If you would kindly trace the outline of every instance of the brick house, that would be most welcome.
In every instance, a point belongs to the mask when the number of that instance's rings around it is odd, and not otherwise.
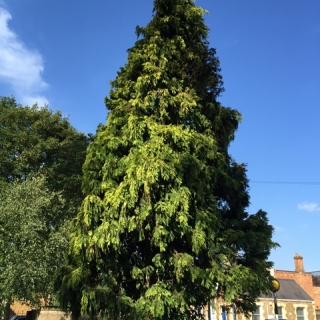
[[[297,253],[296,253],[294,257],[294,263],[295,269],[294,271],[280,270],[274,270],[274,274],[275,278],[280,279],[292,279],[301,287],[306,291],[309,296],[311,296],[315,303],[315,307],[316,315],[317,320],[320,320],[320,271],[312,272],[305,272],[304,267],[303,261],[303,257]]]
[[[6,313],[5,320],[10,318],[11,316],[16,315],[26,315],[28,311],[30,311],[31,310],[29,306],[26,304],[21,303],[17,301],[14,301],[9,307],[8,305],[8,309]]]
[[[280,282],[280,288],[277,293],[278,313],[279,319],[294,320],[320,320],[320,271],[316,272],[304,272],[303,259],[301,255],[297,254],[294,257],[295,271],[277,270],[272,270],[272,274]],[[247,320],[244,315],[236,313],[234,307],[225,312],[223,300],[212,302],[210,308],[210,313],[206,307],[204,311],[206,320]],[[269,296],[262,295],[256,302],[257,308],[255,312],[251,315],[250,320],[257,320],[274,319],[274,300],[272,294]]]
[[[278,279],[281,287],[277,293],[278,315],[278,319],[297,320],[315,320],[315,305],[314,301],[307,292],[292,279]],[[243,314],[237,314],[234,308],[229,309],[228,311],[224,311],[224,305],[223,300],[212,302],[210,309],[210,316],[207,307],[205,311],[205,320],[248,320]],[[256,303],[257,307],[255,311],[249,319],[254,320],[275,319],[274,310],[274,299],[272,294],[269,295],[263,295],[259,297]]]

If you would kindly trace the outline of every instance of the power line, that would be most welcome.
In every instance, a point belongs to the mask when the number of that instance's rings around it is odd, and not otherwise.
[[[300,181],[260,181],[250,180],[250,183],[270,184],[288,184],[305,185],[320,185],[320,182],[314,182],[308,181],[310,182]]]

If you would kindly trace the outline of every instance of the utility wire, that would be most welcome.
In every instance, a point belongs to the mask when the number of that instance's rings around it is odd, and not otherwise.
[[[250,180],[249,183],[269,184],[289,184],[306,185],[320,185],[320,182],[313,182],[293,181],[260,181]]]

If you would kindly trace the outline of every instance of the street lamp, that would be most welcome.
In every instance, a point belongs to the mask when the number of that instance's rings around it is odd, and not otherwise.
[[[278,292],[280,288],[280,284],[278,280],[274,278],[273,278],[271,282],[271,290],[273,294],[274,300],[274,309],[275,319],[278,319],[278,308],[277,301],[276,292]]]

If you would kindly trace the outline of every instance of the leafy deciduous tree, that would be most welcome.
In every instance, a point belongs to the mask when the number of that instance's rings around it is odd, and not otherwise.
[[[36,174],[40,172],[48,177],[48,185],[51,190],[56,191],[62,191],[64,196],[68,201],[69,209],[72,203],[76,207],[80,205],[82,200],[81,184],[82,176],[82,166],[85,159],[86,149],[90,140],[90,136],[80,133],[70,125],[68,119],[62,116],[60,112],[54,112],[46,107],[40,108],[36,105],[29,107],[24,107],[16,103],[15,98],[0,97],[0,187],[17,179],[22,180],[27,176],[31,174]],[[70,215],[74,214],[74,207],[73,211]]]
[[[249,202],[245,165],[236,163],[228,153],[229,144],[233,140],[240,118],[239,112],[223,106],[216,99],[223,90],[218,58],[207,42],[208,29],[204,22],[204,10],[196,6],[192,0],[154,0],[154,17],[146,27],[137,29],[138,40],[129,51],[127,64],[118,73],[106,104],[110,112],[106,126],[99,128],[96,139],[89,147],[84,168],[83,190],[86,197],[74,224],[71,245],[72,266],[59,272],[56,279],[56,286],[62,300],[69,305],[75,319],[81,312],[93,318],[121,319],[202,319],[201,308],[211,299],[218,297],[246,312],[253,309],[255,298],[268,287],[269,276],[268,269],[273,263],[267,261],[271,249],[276,245],[272,240],[273,229],[263,211],[250,215],[246,212]]]
[[[21,299],[34,306],[39,305],[40,299],[48,297],[48,293],[52,292],[52,277],[54,270],[63,263],[62,256],[65,254],[69,236],[69,222],[76,214],[83,198],[81,189],[82,169],[87,147],[91,137],[79,132],[71,126],[67,118],[63,117],[60,112],[53,112],[46,107],[40,108],[36,105],[27,108],[17,104],[14,98],[0,97],[0,229],[0,289],[2,301],[9,301],[13,298]],[[46,181],[39,174],[46,177]]]
[[[64,214],[65,201],[60,194],[50,191],[43,176],[30,177],[20,182],[16,181],[7,185],[7,189],[2,191],[0,196],[0,284],[1,300],[10,302],[14,299],[24,301],[35,307],[39,307],[42,299],[47,299],[52,291],[52,281],[54,272],[63,262],[68,245],[69,220]],[[56,216],[65,217],[56,223]]]

